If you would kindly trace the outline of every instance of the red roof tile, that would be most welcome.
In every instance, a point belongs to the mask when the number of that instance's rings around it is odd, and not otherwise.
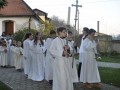
[[[7,6],[6,6],[2,9],[0,9],[0,16],[31,16],[35,14],[33,10],[22,0],[7,0],[8,4]]]

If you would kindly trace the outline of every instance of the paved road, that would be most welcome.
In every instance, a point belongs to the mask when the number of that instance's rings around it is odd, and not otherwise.
[[[0,81],[4,82],[6,84],[14,90],[52,90],[52,86],[50,85],[49,84],[47,81],[39,82],[33,81],[26,78],[23,72],[19,72],[17,71],[13,68],[0,68]],[[91,90],[120,90],[120,88],[113,86],[105,84],[102,84],[102,88],[101,89],[89,89]],[[74,84],[74,86],[75,89],[73,90],[90,90],[88,89],[86,89],[82,87],[81,83],[78,83]]]

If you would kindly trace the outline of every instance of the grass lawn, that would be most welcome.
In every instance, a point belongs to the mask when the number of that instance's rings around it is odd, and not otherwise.
[[[105,62],[118,63],[120,63],[120,55],[115,55],[117,56],[101,56],[101,59],[99,60],[96,61]],[[79,60],[79,55],[77,55],[79,54],[75,55],[75,59],[78,60]]]
[[[107,62],[116,63],[120,63],[120,55],[115,55],[117,56],[102,56],[102,59],[96,61]]]
[[[0,90],[13,90],[11,89],[6,85],[4,83],[0,82]]]
[[[99,70],[101,78],[101,81],[104,83],[114,85],[120,87],[120,69],[108,68],[104,68],[100,67]]]

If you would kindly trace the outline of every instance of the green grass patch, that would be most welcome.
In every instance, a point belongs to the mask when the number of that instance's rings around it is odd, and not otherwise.
[[[105,56],[101,56],[101,59],[99,59],[96,61],[105,62],[116,63],[120,63],[120,55],[115,55],[113,56],[107,55]],[[79,60],[79,55],[77,53],[75,56],[76,61],[77,60]]]
[[[118,63],[120,63],[120,55],[116,55],[114,56],[102,56],[100,60],[98,60],[96,61],[105,62]]]
[[[12,89],[8,87],[8,86],[1,82],[0,83],[0,90],[12,90]]]
[[[120,87],[120,69],[108,68],[106,68],[100,67],[99,70],[101,78],[101,81],[104,83],[114,85]]]

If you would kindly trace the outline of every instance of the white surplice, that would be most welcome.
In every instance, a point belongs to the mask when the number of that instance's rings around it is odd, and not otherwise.
[[[24,57],[23,61],[24,73],[28,75],[31,69],[31,57],[30,50],[31,40],[27,39],[23,42],[23,57]]]
[[[15,68],[18,69],[22,69],[23,67],[23,48],[21,47],[16,47],[15,52],[16,57],[17,57],[16,61],[16,65]]]
[[[16,61],[15,50],[16,46],[13,46],[13,45],[9,47],[9,53],[8,51],[9,55],[9,58],[10,66],[15,66],[16,65]]]
[[[36,46],[35,44],[34,46],[34,42],[33,41],[30,47],[32,60],[30,61],[32,61],[31,66],[32,71],[31,69],[29,76],[28,74],[28,78],[33,80],[36,81],[42,81],[44,78],[44,62],[43,61],[44,57],[44,53],[43,55],[44,51],[44,46],[41,45],[39,41]]]
[[[45,42],[47,51],[46,53],[46,57],[45,70],[45,78],[47,81],[52,80],[53,80],[53,61],[54,59],[52,55],[50,54],[49,49],[53,40],[53,38],[47,38],[46,43]]]
[[[3,51],[6,49],[7,51],[7,47],[2,46],[0,47],[1,57],[1,66],[7,66],[8,65],[7,52]]]
[[[73,57],[69,57],[70,61],[70,65],[72,74],[72,78],[73,82],[78,82],[78,77],[76,64],[75,58],[73,62]],[[74,41],[68,41],[68,44],[72,53],[73,53],[74,45]],[[72,66],[73,63],[73,68]]]
[[[86,38],[83,42],[83,49],[85,52],[82,57],[83,61],[82,59],[82,64],[80,78],[80,82],[87,83],[85,82],[92,83],[97,83],[101,81],[100,78],[99,72],[98,69],[95,55],[96,51],[96,45],[95,41],[91,41],[90,39]]]
[[[62,56],[64,48],[63,48],[65,44],[66,46],[66,40],[64,39],[60,39],[62,38],[58,37],[54,39],[51,45],[49,50],[50,52],[53,56],[54,58],[55,56],[55,59],[53,63],[53,89],[51,90],[73,90],[73,84],[70,65],[70,61],[68,57],[64,57]]]
[[[79,62],[82,63],[82,59],[83,61],[82,56],[83,56],[85,52],[83,48],[83,43],[84,39],[82,39],[86,36],[84,35],[81,40],[81,42],[79,52]]]

